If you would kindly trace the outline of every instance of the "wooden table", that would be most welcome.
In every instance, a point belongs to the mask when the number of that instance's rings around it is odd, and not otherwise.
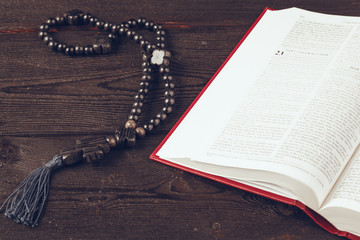
[[[63,3],[42,0],[38,1],[3,1],[0,5],[0,60],[0,201],[3,202],[19,183],[34,169],[44,164],[62,148],[73,145],[77,137],[90,134],[101,135],[108,134],[125,121],[137,90],[141,74],[141,63],[139,47],[131,41],[125,39],[119,43],[111,54],[91,57],[70,57],[49,50],[37,37],[38,26],[49,17],[55,16],[76,8],[92,13],[102,19],[116,23],[141,16],[163,24],[168,32],[168,47],[173,55],[171,66],[177,87],[174,111],[164,124],[149,136],[138,142],[135,148],[111,152],[104,161],[96,165],[84,164],[64,169],[54,174],[46,211],[38,228],[24,227],[4,217],[0,217],[0,239],[174,239],[341,239],[324,230],[298,209],[151,161],[148,157],[221,64],[265,7],[280,9],[294,6],[324,13],[348,15],[360,15],[360,2],[353,0],[331,1],[327,0],[307,1],[262,0],[244,1],[122,1],[68,1]],[[87,26],[62,28],[55,35],[61,40],[73,43],[91,43],[97,31]],[[154,83],[151,93],[148,97],[143,118],[149,119],[162,105],[163,88],[161,83]]]

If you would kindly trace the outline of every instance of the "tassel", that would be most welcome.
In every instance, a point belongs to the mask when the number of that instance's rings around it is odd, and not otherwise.
[[[5,201],[0,208],[0,213],[4,206],[6,206],[5,212],[5,216],[9,217],[18,223],[33,227],[37,227],[39,219],[45,206],[48,195],[49,189],[50,177],[51,171],[63,166],[63,160],[61,155],[55,155],[53,159],[41,167],[32,172],[15,190]]]
[[[127,130],[121,128],[116,132],[116,136],[100,137],[95,136],[80,138],[77,142],[76,146],[60,151],[60,154],[54,156],[53,159],[41,167],[32,172],[15,190],[5,201],[0,207],[0,213],[5,206],[5,216],[10,218],[17,222],[28,226],[35,227],[37,226],[41,215],[44,209],[49,192],[50,176],[51,172],[63,166],[69,166],[80,162],[86,159],[89,162],[97,161],[103,158],[105,154],[110,151],[110,146],[109,142],[116,143],[111,146],[116,147],[119,145],[125,145],[132,146],[135,142],[135,129]]]

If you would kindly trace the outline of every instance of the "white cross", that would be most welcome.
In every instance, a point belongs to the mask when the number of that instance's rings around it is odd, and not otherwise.
[[[162,65],[164,61],[165,51],[163,50],[159,50],[157,49],[152,52],[151,63],[153,64]]]

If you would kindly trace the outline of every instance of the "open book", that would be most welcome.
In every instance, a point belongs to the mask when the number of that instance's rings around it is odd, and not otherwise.
[[[300,207],[318,223],[330,232],[353,239],[360,239],[360,43],[360,17],[352,17],[329,15],[311,12],[295,8],[276,11],[266,9],[172,130],[151,156],[152,159],[249,191]]]

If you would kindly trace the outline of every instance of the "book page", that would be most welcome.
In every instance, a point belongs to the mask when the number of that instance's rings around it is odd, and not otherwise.
[[[352,232],[353,234],[360,235],[360,223],[358,220],[360,217],[360,184],[359,186],[360,178],[360,145],[359,147],[338,181],[335,186],[333,190],[329,195],[326,200],[319,212],[322,215],[330,221],[336,226],[340,229],[344,229],[346,231]],[[355,232],[354,229],[359,229]]]
[[[359,150],[356,155],[338,182],[334,188],[333,192],[329,196],[329,197],[324,206],[329,205],[341,205],[344,207],[355,209],[360,213],[360,154]]]
[[[191,153],[202,152],[206,149],[211,142],[222,130],[226,123],[224,120],[229,119],[234,111],[234,103],[236,103],[246,96],[248,91],[252,86],[257,77],[264,69],[276,50],[281,41],[286,35],[295,20],[291,18],[297,10],[294,8],[291,9],[276,11],[277,15],[268,10],[262,18],[233,55],[203,94],[196,102],[190,111],[158,152],[158,155],[169,157],[173,156],[177,158],[184,157],[188,157]],[[290,21],[283,21],[284,18]]]
[[[321,204],[348,161],[359,141],[359,94],[356,73],[356,68],[360,63],[344,57],[347,51],[352,51],[350,47],[358,30],[359,18],[339,17],[309,12],[297,9],[289,9],[281,11],[267,12],[249,36],[244,42],[158,153],[160,157],[167,159],[186,157],[193,160],[211,164],[239,168],[245,168],[284,174],[291,178],[296,179],[311,187],[317,200],[310,204],[304,200],[307,196],[300,197],[301,201],[315,209]],[[262,179],[252,179],[257,182]]]
[[[360,90],[359,71],[358,67],[360,63],[354,43],[359,41],[360,32],[357,25],[350,23],[332,23],[303,16],[298,19],[261,75],[250,90],[247,97],[238,105],[234,114],[208,152],[208,157],[214,160],[222,159],[222,165],[237,167],[244,167],[284,172],[297,178],[312,186],[317,195],[319,203],[323,201],[337,180],[354,151],[360,139]]]

